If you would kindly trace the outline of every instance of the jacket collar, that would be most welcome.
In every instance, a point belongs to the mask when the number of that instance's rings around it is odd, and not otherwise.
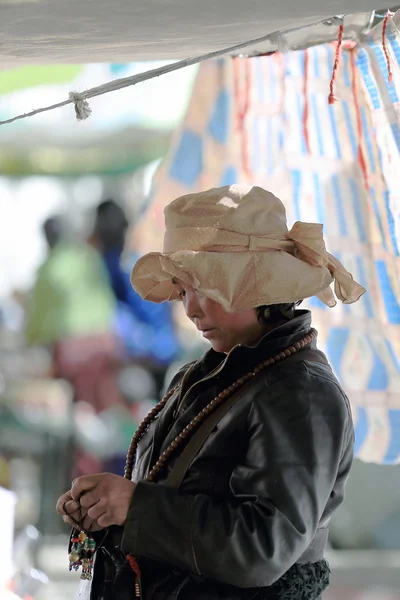
[[[310,331],[311,325],[311,312],[308,310],[296,310],[294,318],[274,329],[269,331],[253,345],[238,345],[233,348],[227,356],[225,354],[216,352],[212,349],[206,352],[200,360],[202,370],[208,372],[213,369],[224,360],[226,361],[224,368],[236,365],[240,366],[242,372],[244,366],[253,367],[256,363],[276,354],[295,343],[303,337]]]
[[[241,346],[236,347],[250,350],[264,348],[267,346],[276,347],[278,352],[299,339],[308,333],[311,327],[311,312],[308,310],[296,310],[294,318],[268,332],[254,344]]]

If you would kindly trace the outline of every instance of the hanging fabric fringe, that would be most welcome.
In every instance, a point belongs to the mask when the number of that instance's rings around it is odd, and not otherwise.
[[[281,90],[280,94],[279,111],[280,115],[284,116],[285,112],[286,92],[286,64],[284,55],[280,53],[276,53],[275,58],[278,63],[278,69],[280,74]]]
[[[331,79],[330,84],[330,93],[328,99],[330,105],[334,104],[337,100],[334,93],[335,82],[336,80],[341,56],[344,31],[344,26],[343,21],[339,26],[338,32],[338,36],[336,48],[334,65]]]
[[[303,88],[304,104],[302,124],[303,128],[303,132],[307,153],[310,153],[309,128],[308,130],[309,112],[308,84],[309,74],[309,53],[307,49],[304,52],[304,84]]]
[[[382,41],[383,51],[386,59],[388,74],[388,79],[389,83],[393,83],[393,75],[390,58],[389,52],[387,46],[387,28],[390,18],[395,14],[388,10],[383,22],[382,31]]]
[[[237,58],[234,61],[234,89],[235,109],[237,120],[237,129],[240,135],[241,141],[241,157],[242,167],[245,174],[250,182],[252,178],[252,173],[249,163],[248,140],[246,125],[246,118],[248,114],[250,106],[251,82],[251,68],[250,59],[246,58],[245,59]]]
[[[365,188],[369,192],[369,186],[367,164],[365,159],[362,142],[363,134],[361,111],[359,101],[359,93],[357,76],[356,61],[355,55],[356,49],[351,49],[350,54],[351,74],[354,105],[356,112],[358,143],[358,155],[357,157],[363,176]]]

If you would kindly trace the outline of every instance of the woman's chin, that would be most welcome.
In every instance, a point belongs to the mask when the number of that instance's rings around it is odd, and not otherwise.
[[[208,340],[211,345],[211,346],[215,352],[220,353],[228,353],[230,349],[226,347],[226,344],[219,340]]]
[[[208,341],[215,352],[222,353],[228,353],[233,346],[229,344],[226,340],[221,339],[221,333],[215,328],[203,332],[203,337]]]

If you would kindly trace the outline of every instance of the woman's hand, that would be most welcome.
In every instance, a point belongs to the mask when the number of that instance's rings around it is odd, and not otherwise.
[[[62,515],[64,522],[73,527],[77,528],[81,527],[86,530],[94,532],[113,525],[124,525],[136,484],[119,476],[107,473],[79,477],[73,481],[71,490],[62,495],[57,503],[57,512]]]
[[[99,531],[103,529],[103,527],[98,526],[96,522],[87,515],[87,511],[76,501],[72,498],[71,491],[68,491],[59,498],[56,508],[57,512],[62,516],[64,523],[76,529],[82,529],[93,532]]]

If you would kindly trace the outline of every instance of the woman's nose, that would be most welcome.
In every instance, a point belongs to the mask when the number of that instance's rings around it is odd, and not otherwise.
[[[193,320],[197,318],[197,319],[201,317],[203,313],[197,296],[196,292],[191,290],[186,292],[185,300],[184,305],[185,311],[189,319]]]

